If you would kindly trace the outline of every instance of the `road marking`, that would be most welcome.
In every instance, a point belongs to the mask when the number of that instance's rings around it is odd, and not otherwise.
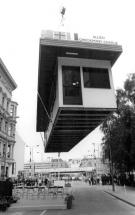
[[[23,215],[23,212],[13,212],[15,213],[11,213],[11,215]]]
[[[46,212],[46,210],[45,210],[39,215],[44,215]]]
[[[36,206],[32,205],[24,205],[20,206],[22,205],[18,206],[11,206],[10,209],[14,209],[27,208],[35,208],[48,207],[62,207],[66,206],[64,204],[62,205],[51,205],[47,204],[49,205],[34,205]]]

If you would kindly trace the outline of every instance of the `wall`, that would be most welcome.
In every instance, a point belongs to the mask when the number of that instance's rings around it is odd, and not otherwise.
[[[72,106],[77,107],[95,108],[116,108],[116,103],[112,75],[110,63],[109,61],[85,59],[73,58],[60,57],[58,58],[59,70],[59,90],[60,106],[63,107],[68,107]],[[90,67],[108,68],[109,72],[109,74],[111,89],[106,89],[88,88],[84,88],[83,81],[83,76],[82,67],[81,70],[81,77],[82,95],[83,105],[63,105],[63,100],[62,81],[62,74],[61,67],[62,65],[71,66]]]

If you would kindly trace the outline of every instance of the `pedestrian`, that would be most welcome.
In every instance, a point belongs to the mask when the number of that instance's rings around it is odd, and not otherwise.
[[[42,181],[40,177],[38,180],[38,186],[41,186],[42,185]]]
[[[94,185],[94,179],[92,175],[91,178],[91,185]]]
[[[44,181],[45,186],[47,186],[48,183],[48,179],[46,177]]]
[[[88,180],[89,184],[90,186],[91,184],[91,180],[90,176]]]
[[[11,178],[7,178],[5,182],[5,196],[7,196],[9,198],[13,197],[12,196],[13,184]]]

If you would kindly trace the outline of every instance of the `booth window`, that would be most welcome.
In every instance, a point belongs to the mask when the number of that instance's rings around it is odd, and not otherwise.
[[[97,88],[110,89],[110,83],[108,69],[104,68],[91,68],[85,67],[84,66],[83,71],[84,87],[87,88]]]
[[[62,67],[62,72],[63,88],[63,103],[66,104],[77,105],[75,104],[81,105],[82,103],[82,97],[81,86],[80,71],[80,67],[63,66]]]

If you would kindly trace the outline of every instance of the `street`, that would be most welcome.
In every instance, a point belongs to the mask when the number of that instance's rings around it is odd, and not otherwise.
[[[73,194],[75,198],[72,209],[67,210],[42,210],[39,208],[35,209],[37,210],[29,209],[24,209],[20,211],[20,210],[10,212],[10,208],[5,212],[1,212],[0,214],[7,215],[31,215],[29,214],[36,215],[86,215],[90,215],[88,214],[97,215],[104,215],[102,214],[111,215],[118,215],[116,214],[123,215],[134,215],[135,213],[135,207],[129,205],[104,192],[102,186],[90,186],[87,184],[79,182],[74,182],[73,185]]]

